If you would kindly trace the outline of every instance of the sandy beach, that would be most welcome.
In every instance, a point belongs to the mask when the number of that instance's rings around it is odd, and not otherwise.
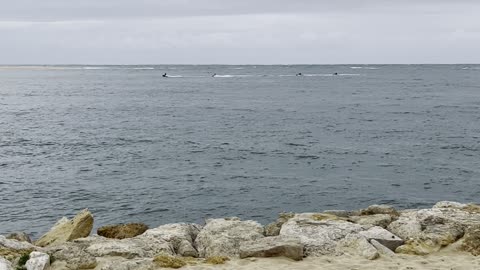
[[[467,270],[480,269],[480,257],[476,257],[468,253],[460,252],[443,252],[426,256],[405,255],[399,254],[391,258],[382,257],[376,260],[369,260],[356,256],[336,256],[310,257],[298,262],[285,258],[262,258],[238,259],[232,260],[223,265],[206,265],[206,264],[191,266],[187,266],[181,269],[204,270],[222,269],[227,270],[265,270],[288,269],[308,270],[312,269],[331,270],[368,270],[377,269],[400,270],[412,270],[416,269],[435,270]]]

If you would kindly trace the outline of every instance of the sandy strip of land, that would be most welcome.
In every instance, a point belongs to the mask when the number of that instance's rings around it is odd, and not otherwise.
[[[480,256],[476,257],[468,253],[458,252],[442,252],[436,254],[427,256],[397,255],[394,257],[383,257],[373,261],[358,257],[348,256],[342,256],[334,257],[330,256],[318,257],[310,257],[298,262],[283,258],[262,258],[238,259],[232,260],[223,265],[213,265],[203,264],[185,267],[181,269],[209,270],[217,269],[234,270],[269,270],[288,269],[309,270],[313,269],[330,270],[373,270],[377,269],[396,270],[413,270],[417,269],[436,270],[475,270],[480,269]]]

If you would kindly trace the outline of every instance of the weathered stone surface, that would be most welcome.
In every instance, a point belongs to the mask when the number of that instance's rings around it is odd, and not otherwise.
[[[275,236],[279,235],[282,225],[289,220],[289,219],[294,217],[296,215],[293,213],[281,213],[276,221],[269,224],[265,226],[265,236]]]
[[[6,239],[6,237],[0,235],[0,257],[4,257],[8,260],[13,260],[19,257],[24,254],[28,254],[38,248],[27,242],[21,242],[16,240],[10,239]]]
[[[276,236],[274,237],[267,237],[252,241],[244,242],[240,244],[240,258],[255,257],[279,257],[281,256],[293,259],[294,260],[303,260],[303,246],[298,238],[287,237],[281,236]]]
[[[470,228],[469,228],[465,234],[463,241],[463,242],[460,248],[465,251],[467,251],[471,253],[476,256],[480,255],[480,226],[474,226]]]
[[[386,214],[396,217],[394,216],[399,216],[399,214],[397,210],[393,207],[388,205],[372,205],[364,209],[360,210],[360,215],[369,215],[382,214]]]
[[[73,240],[78,238],[87,237],[90,233],[92,229],[93,225],[93,217],[91,213],[86,209],[80,212],[71,220],[69,220],[65,217],[58,221],[51,230],[44,235],[38,240],[36,241],[36,245],[44,247],[45,246],[58,244]]]
[[[98,235],[108,238],[120,239],[131,238],[143,234],[147,229],[148,231],[148,226],[142,223],[128,223],[130,224],[109,225],[100,227],[97,231]]]
[[[379,257],[379,254],[376,248],[369,243],[366,237],[356,233],[351,233],[344,238],[339,241],[336,247],[336,253],[341,254],[346,254],[362,256],[363,257],[370,260],[373,260]]]
[[[404,235],[408,240],[405,245],[399,247],[396,251],[402,253],[424,255],[439,251],[442,248],[456,241],[463,236],[465,229],[473,226],[480,225],[480,213],[476,213],[476,209],[474,205],[467,205],[466,207],[461,204],[449,202],[441,202],[431,209],[424,209],[416,211],[410,211],[403,213],[398,220],[389,225],[388,229],[401,237]]]
[[[30,238],[27,233],[21,232],[14,232],[16,233],[12,233],[6,236],[7,239],[18,240],[16,241],[25,242],[32,243],[32,242]]]
[[[280,234],[281,236],[294,237],[298,237],[305,248],[305,255],[310,256],[314,256],[334,254],[337,243],[348,234],[357,233],[363,230],[362,226],[349,222],[341,220],[327,220],[317,221],[312,219],[295,217],[291,219],[283,225]]]
[[[393,251],[380,243],[377,241],[373,239],[370,242],[377,250],[381,257],[382,256],[391,257],[395,256],[395,255],[394,251]]]
[[[33,245],[27,242],[23,242],[16,240],[12,239],[8,239],[4,236],[0,235],[0,248],[6,248],[14,250],[28,250],[37,248]]]
[[[153,238],[147,239],[139,237],[134,238],[120,239],[112,239],[104,238],[103,241],[97,241],[89,245],[85,250],[86,252],[95,257],[114,256],[118,256],[130,259],[140,257],[153,257],[160,253],[164,253],[173,255],[174,251],[172,247],[168,242]]]
[[[26,263],[25,265],[27,269],[28,270],[46,270],[50,265],[50,257],[48,254],[40,252],[32,252],[29,259]]]
[[[64,266],[59,262],[65,262],[65,267],[68,269],[94,269],[97,265],[97,261],[95,257],[88,253],[84,250],[87,246],[80,243],[65,243],[65,244],[53,246],[46,249],[45,250],[47,253],[54,257],[56,261],[56,265],[52,264],[52,268],[60,268]]]
[[[152,238],[168,242],[171,244],[175,252],[176,253],[182,256],[189,257],[198,257],[198,254],[194,246],[194,242],[199,232],[200,232],[201,226],[196,224],[177,223],[175,224],[169,224],[163,225],[153,229],[148,230],[142,235],[139,237],[146,238]]]
[[[11,262],[0,256],[0,270],[13,270],[13,266],[12,266]]]
[[[396,235],[405,240],[415,238],[421,233],[422,229],[420,222],[416,217],[416,212],[405,212],[400,215],[399,219],[391,223],[387,228],[391,232]]]
[[[234,218],[232,219],[212,219],[208,220],[204,228],[200,232],[195,240],[195,244],[200,257],[227,256],[231,257],[239,255],[239,247],[242,242],[256,240],[264,237],[263,233],[264,233],[263,227],[257,221],[241,221],[238,219]]]
[[[391,215],[385,214],[373,214],[375,215],[355,216],[350,216],[349,220],[355,223],[366,226],[379,226],[383,228],[385,228],[392,222],[392,218]]]
[[[365,231],[363,231],[359,232],[359,234],[367,238],[368,241],[375,240],[377,241],[391,250],[394,251],[400,246],[404,244],[404,240],[395,235],[388,231],[382,228],[377,226],[378,227],[373,227]]]

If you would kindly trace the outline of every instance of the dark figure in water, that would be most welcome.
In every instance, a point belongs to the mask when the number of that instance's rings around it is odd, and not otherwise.
[[[167,74],[168,73],[165,73],[161,76],[165,78],[168,77]]]
[[[296,76],[303,76],[303,74],[301,73],[297,73]]]
[[[338,75],[338,73],[336,72],[332,75]]]
[[[218,74],[215,73],[211,76],[214,77]]]

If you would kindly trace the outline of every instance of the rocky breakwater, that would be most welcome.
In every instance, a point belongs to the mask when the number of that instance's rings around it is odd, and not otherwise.
[[[140,223],[112,225],[102,227],[92,236],[93,216],[88,210],[83,210],[71,219],[63,218],[54,225],[52,229],[32,244],[27,236],[21,233],[17,233],[7,236],[0,236],[0,270],[21,269],[37,270],[56,269],[130,269],[159,269],[167,267],[176,268],[194,264],[216,264],[227,263],[231,259],[240,259],[252,257],[284,257],[297,261],[309,256],[333,256],[352,255],[374,260],[381,256],[392,257],[400,253],[420,256],[437,252],[445,248],[480,254],[480,206],[472,204],[464,204],[452,202],[440,202],[429,209],[407,210],[398,211],[392,207],[383,205],[375,205],[356,211],[327,211],[315,213],[282,213],[278,220],[266,226],[250,220],[244,221],[237,218],[208,219],[204,225],[185,223],[167,224],[151,229]]]

